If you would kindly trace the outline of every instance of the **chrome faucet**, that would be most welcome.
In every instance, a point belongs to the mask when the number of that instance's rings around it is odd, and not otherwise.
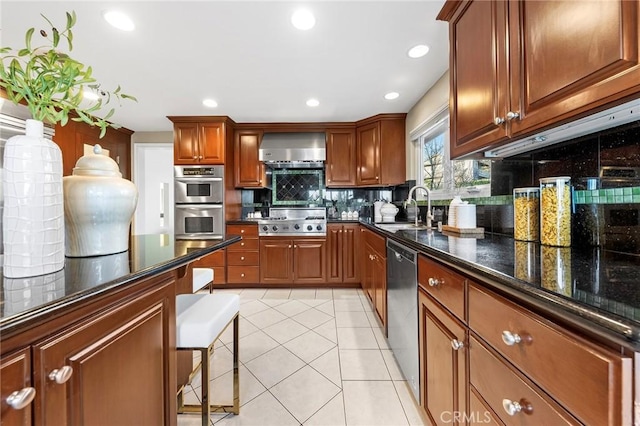
[[[424,186],[416,185],[410,189],[407,200],[404,203],[404,208],[413,201],[417,208],[417,201],[412,198],[413,194],[416,189],[421,189],[426,192],[427,196],[427,205],[426,222],[426,226],[431,229],[432,223],[432,219],[434,218],[431,212],[431,201],[430,196],[431,198],[430,190]],[[415,219],[415,226],[418,227],[418,222],[419,214],[416,214]]]

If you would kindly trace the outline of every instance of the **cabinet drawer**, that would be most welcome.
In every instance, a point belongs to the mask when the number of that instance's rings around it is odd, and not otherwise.
[[[383,257],[386,259],[386,239],[372,231],[366,229],[365,236],[365,241],[376,251]]]
[[[226,225],[226,233],[229,235],[239,235],[243,237],[251,237],[258,238],[258,229],[257,224],[235,224],[231,225]]]
[[[255,238],[246,238],[242,237],[244,238],[240,241],[227,247],[228,252],[239,251],[244,251],[248,250],[259,251],[259,239]]]
[[[242,252],[229,252],[228,255],[227,264],[230,266],[240,266],[244,265],[251,266],[255,266],[259,265],[259,251],[244,251]]]
[[[225,266],[225,250],[223,249],[218,251],[217,251],[206,256],[194,262],[193,265],[195,267],[216,267]]]
[[[217,267],[213,267],[214,271],[214,275],[213,284],[224,284],[226,281],[225,270],[225,266],[215,266]]]
[[[472,337],[470,341],[470,383],[478,392],[498,416],[505,424],[532,425],[547,425],[580,424],[557,404],[525,379],[521,378],[511,367],[488,351],[479,341]],[[509,406],[509,402],[520,405],[520,411],[512,411],[510,415],[507,410],[518,407],[514,405]]]
[[[589,342],[578,336],[556,326],[552,326],[533,314],[496,295],[472,285],[469,289],[469,327],[499,352],[583,422],[589,424],[630,424],[631,401],[627,399],[625,389],[631,389],[632,366],[631,359]]]
[[[227,269],[227,283],[259,283],[259,266],[228,266]]]
[[[436,262],[430,260],[424,256],[420,255],[418,259],[418,282],[424,288],[426,292],[437,300],[461,320],[466,322],[465,309],[465,283],[466,279],[462,276],[449,270]]]

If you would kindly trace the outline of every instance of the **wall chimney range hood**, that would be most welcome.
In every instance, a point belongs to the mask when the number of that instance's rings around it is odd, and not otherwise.
[[[315,132],[300,133],[296,132],[290,133],[264,133],[261,144],[259,148],[259,160],[273,168],[322,168],[326,159],[326,138],[325,133]]]
[[[631,101],[608,109],[536,134],[532,135],[528,137],[484,152],[485,158],[504,158],[526,153],[565,141],[632,122],[640,120],[640,99],[636,99]]]

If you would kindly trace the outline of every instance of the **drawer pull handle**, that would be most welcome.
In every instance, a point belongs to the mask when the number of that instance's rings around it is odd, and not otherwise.
[[[509,121],[520,118],[520,116],[519,112],[515,112],[509,111],[506,116],[506,119]]]
[[[428,281],[429,286],[434,287],[440,286],[440,285],[444,283],[443,281],[439,280],[440,279],[429,278]]]
[[[15,391],[9,395],[6,399],[7,404],[13,409],[18,410],[22,409],[29,405],[33,400],[36,394],[35,388],[31,387],[25,387],[19,391]]]
[[[497,127],[498,126],[504,123],[505,121],[506,120],[502,117],[495,117],[494,119],[494,123]]]
[[[503,408],[508,415],[513,416],[521,412],[528,414],[532,413],[533,409],[532,405],[524,400],[517,401],[513,401],[508,399],[503,399],[502,402]]]
[[[459,350],[464,347],[464,343],[461,341],[457,339],[453,339],[451,342],[451,345],[454,350]]]
[[[58,384],[63,384],[68,381],[71,377],[73,373],[73,368],[70,366],[64,366],[59,369],[54,369],[48,376],[50,380],[54,381]]]
[[[506,330],[502,332],[502,339],[505,344],[509,346],[512,346],[521,342],[522,340],[521,336],[519,334],[510,332],[511,331],[506,331]]]

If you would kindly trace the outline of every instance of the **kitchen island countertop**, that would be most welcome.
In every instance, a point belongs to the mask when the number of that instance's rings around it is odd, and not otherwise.
[[[129,251],[116,254],[79,258],[66,258],[64,269],[53,274],[24,278],[7,278],[0,273],[3,283],[0,295],[0,335],[5,336],[44,318],[53,315],[62,308],[68,309],[77,303],[126,285],[188,264],[208,254],[239,241],[240,237],[234,236],[221,240],[200,240],[196,241],[176,240],[169,234],[153,234],[131,236]]]

